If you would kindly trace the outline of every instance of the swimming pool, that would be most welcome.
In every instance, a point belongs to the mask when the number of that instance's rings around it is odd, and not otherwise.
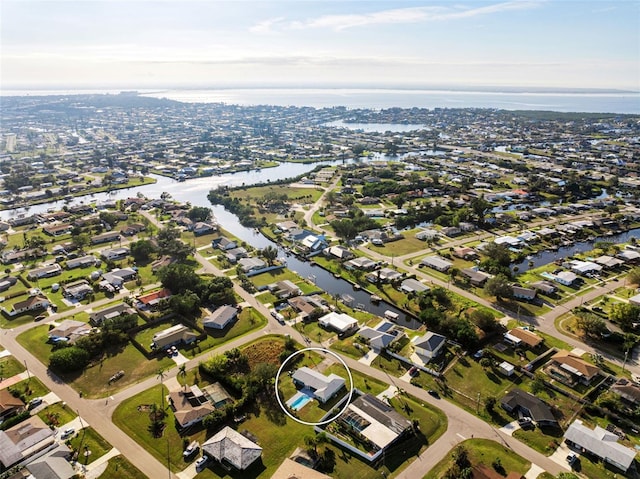
[[[309,396],[301,392],[297,392],[288,402],[287,400],[287,405],[295,411],[299,410],[307,404],[307,403],[313,399]]]

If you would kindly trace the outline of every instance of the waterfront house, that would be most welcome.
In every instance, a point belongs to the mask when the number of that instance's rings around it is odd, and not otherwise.
[[[430,288],[418,280],[414,278],[408,278],[404,280],[400,285],[399,290],[407,294],[423,292],[424,291],[428,291]]]
[[[249,257],[247,258],[242,258],[237,261],[238,265],[245,274],[253,271],[257,271],[262,269],[266,267],[266,263],[260,258]]]
[[[341,334],[346,334],[358,329],[358,321],[345,313],[340,313],[333,311],[317,319],[319,324],[319,325],[326,329],[333,330]]]

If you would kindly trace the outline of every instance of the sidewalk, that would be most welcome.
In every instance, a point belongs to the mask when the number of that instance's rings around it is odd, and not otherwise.
[[[112,449],[102,456],[86,466],[83,467],[85,479],[96,479],[102,475],[108,466],[108,460],[121,454],[116,448],[112,448]]]
[[[4,389],[14,385],[15,384],[19,382],[29,378],[29,372],[25,371],[23,372],[15,375],[9,378],[3,379],[5,380],[0,381],[0,389]]]

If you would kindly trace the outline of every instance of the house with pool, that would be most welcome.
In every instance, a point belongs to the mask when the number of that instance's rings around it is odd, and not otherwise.
[[[315,370],[305,367],[299,367],[292,376],[293,384],[300,390],[286,404],[294,410],[300,410],[309,400],[316,399],[321,403],[325,403],[335,396],[341,390],[345,387],[345,379],[337,375],[332,373],[327,376]]]

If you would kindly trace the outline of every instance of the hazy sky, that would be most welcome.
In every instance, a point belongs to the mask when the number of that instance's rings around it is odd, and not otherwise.
[[[41,88],[106,87],[124,88],[246,86],[428,86],[432,85],[574,87],[640,89],[640,3],[636,0],[612,1],[472,1],[350,1],[346,0],[226,1],[209,0],[123,1],[99,0],[72,1],[0,0],[1,88]]]

